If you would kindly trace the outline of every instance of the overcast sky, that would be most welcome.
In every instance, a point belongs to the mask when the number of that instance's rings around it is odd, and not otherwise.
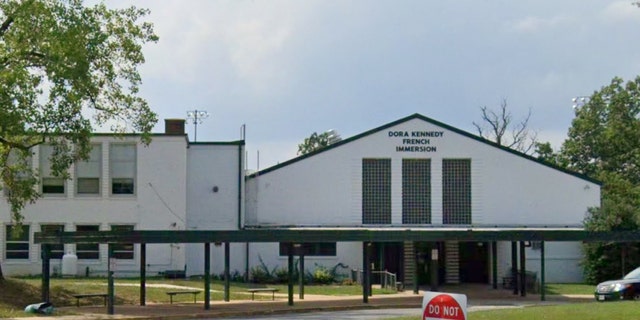
[[[249,168],[256,169],[258,150],[260,170],[296,156],[297,144],[312,133],[334,129],[346,138],[410,115],[418,113],[475,134],[472,122],[480,120],[480,106],[497,109],[502,99],[507,99],[509,108],[517,119],[524,117],[531,108],[530,128],[539,131],[538,138],[559,148],[573,117],[571,98],[591,94],[618,76],[628,80],[640,74],[640,8],[633,6],[632,1],[576,0],[523,1],[493,0],[420,1],[390,0],[317,1],[309,0],[231,0],[225,1],[197,0],[110,0],[107,5],[115,7],[131,4],[152,10],[148,20],[154,23],[160,42],[145,46],[146,63],[141,69],[144,83],[141,93],[161,119],[155,131],[163,132],[165,118],[185,118],[188,110],[206,110],[211,115],[198,128],[197,141],[227,141],[240,139],[241,125],[245,125]],[[194,139],[194,125],[187,124],[190,140]]]

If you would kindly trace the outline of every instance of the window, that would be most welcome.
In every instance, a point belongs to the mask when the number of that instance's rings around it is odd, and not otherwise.
[[[111,194],[134,194],[135,188],[136,151],[136,145],[130,144],[112,144],[110,147],[110,154],[111,186]]]
[[[51,163],[50,158],[54,152],[54,148],[49,145],[41,145],[40,148],[39,162],[41,181],[41,191],[43,194],[47,194],[51,195],[56,194],[65,194],[65,182],[64,178],[54,176],[51,169]]]
[[[110,245],[113,251],[113,258],[127,260],[134,260],[134,243],[128,243],[124,244],[120,243],[118,244],[112,244]],[[134,227],[131,225],[112,225],[111,228],[112,231],[133,231]]]
[[[319,242],[317,243],[305,243],[301,244],[303,252],[305,256],[336,256],[336,242]],[[280,256],[288,256],[288,248],[287,243],[280,243],[279,248],[279,252]],[[297,251],[293,253],[297,256]]]
[[[19,260],[29,260],[29,250],[30,246],[29,241],[29,225],[22,225],[22,227],[18,229],[14,229],[10,224],[6,226],[6,239],[5,258],[8,260],[12,259]]]
[[[79,259],[95,260],[99,259],[100,255],[99,248],[99,244],[78,243],[76,246],[76,254]],[[99,231],[99,225],[79,225],[75,228],[77,232],[95,232]]]
[[[97,144],[92,146],[92,148],[89,154],[89,158],[85,161],[80,161],[76,163],[76,190],[77,194],[83,194],[96,195],[100,194],[100,181],[102,172],[101,167],[102,149],[101,145]]]
[[[13,174],[15,178],[14,182],[18,185],[29,182],[27,180],[32,174],[32,162],[31,151],[24,151],[16,149],[12,149],[9,154],[7,161],[7,174]],[[11,193],[11,189],[9,185],[3,185],[2,187],[4,195],[8,197]],[[19,153],[21,153],[24,152],[23,157],[19,157]]]
[[[471,159],[443,159],[443,223],[446,224],[472,224],[471,209]]]
[[[62,258],[64,254],[64,245],[62,244],[51,244],[50,247],[50,253],[49,257],[52,259],[62,259]],[[64,225],[42,225],[41,227],[41,231],[44,232],[63,232],[64,230]]]
[[[362,159],[362,213],[363,217],[362,224],[391,224],[391,159]]]
[[[430,171],[431,167],[431,159],[403,159],[402,164],[402,224],[431,224],[431,175]]]

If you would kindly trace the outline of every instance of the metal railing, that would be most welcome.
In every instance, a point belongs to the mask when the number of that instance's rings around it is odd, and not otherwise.
[[[372,284],[380,284],[381,288],[389,288],[393,290],[398,290],[397,274],[389,272],[385,270],[386,271],[372,271]],[[351,272],[352,277],[351,278],[355,283],[362,284],[363,270],[359,269],[352,269]]]

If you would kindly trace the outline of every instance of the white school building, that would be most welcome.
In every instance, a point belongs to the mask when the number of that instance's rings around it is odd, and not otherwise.
[[[88,161],[75,164],[70,170],[71,180],[64,181],[48,175],[47,146],[35,147],[32,161],[34,168],[40,168],[42,198],[25,208],[24,234],[19,238],[10,237],[9,207],[5,201],[0,201],[0,261],[4,275],[37,274],[41,272],[40,246],[33,243],[33,233],[43,230],[85,231],[102,230],[225,230],[303,227],[324,228],[429,228],[445,230],[449,228],[580,228],[588,209],[600,205],[600,184],[592,179],[546,164],[534,158],[494,144],[471,134],[418,114],[414,114],[333,144],[326,148],[245,176],[245,140],[225,142],[189,142],[184,132],[184,119],[165,120],[166,133],[155,134],[149,147],[142,145],[135,134],[121,139],[99,134],[93,137],[94,148]],[[498,242],[495,254],[490,248],[490,242],[429,242],[374,243],[373,269],[396,273],[400,282],[427,284],[430,278],[430,248],[438,248],[438,278],[441,283],[491,283],[494,253],[499,277],[508,276],[511,266],[511,242]],[[146,275],[184,269],[187,275],[204,274],[202,244],[147,244]],[[362,266],[362,245],[354,242],[305,243],[305,265],[308,271],[320,265],[330,268],[340,264],[339,270],[345,274]],[[574,242],[547,242],[546,247],[546,281],[551,282],[582,282],[581,244]],[[241,275],[256,265],[287,267],[286,249],[278,243],[232,243],[230,271]],[[62,254],[70,252],[77,256],[77,275],[104,275],[107,268],[107,244],[67,244],[53,246],[52,273],[62,272]],[[117,246],[117,275],[135,275],[139,270],[139,244]],[[539,272],[539,249],[534,242],[526,250],[527,270]],[[223,246],[212,246],[211,270],[217,275],[223,272]]]

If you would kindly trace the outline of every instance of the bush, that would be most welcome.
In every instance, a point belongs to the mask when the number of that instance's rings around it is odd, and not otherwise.
[[[314,271],[312,274],[312,282],[318,284],[330,284],[334,282],[335,278],[332,274],[326,267],[322,266],[318,266]]]
[[[274,283],[274,280],[270,273],[264,270],[261,266],[255,266],[251,268],[250,272],[250,276],[251,282],[256,283]]]

